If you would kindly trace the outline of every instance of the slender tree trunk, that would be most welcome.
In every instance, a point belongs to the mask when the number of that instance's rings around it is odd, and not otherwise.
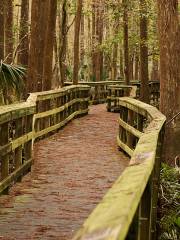
[[[124,69],[123,71],[124,67],[124,63],[123,65],[124,62],[123,59],[123,55],[122,44],[120,47],[120,77],[123,78],[124,78]]]
[[[179,154],[180,130],[180,118],[177,117],[172,120],[175,115],[180,111],[180,48],[180,32],[178,14],[178,0],[157,0],[158,6],[159,29],[160,47],[160,84],[161,88],[160,107],[161,112],[167,117],[166,131],[165,135],[164,150],[164,155],[163,160],[169,163],[173,163],[175,157]]]
[[[39,24],[38,22],[39,18],[39,14],[40,0],[32,0],[31,13],[31,29],[30,34],[31,32],[30,39],[30,46],[28,62],[28,68],[27,87],[27,93],[29,92],[33,92],[38,91],[41,85],[41,83],[39,80],[39,71],[38,67],[39,53],[39,33]]]
[[[59,65],[61,78],[61,82],[60,84],[62,88],[64,85],[65,78],[66,64],[66,59],[67,41],[67,8],[67,0],[64,0],[62,4],[62,12],[60,24],[60,31],[59,42],[60,40],[59,47]]]
[[[115,80],[117,77],[117,64],[118,48],[118,44],[116,41],[113,46],[113,50],[112,63],[112,80]],[[118,16],[115,20],[114,27],[114,36],[116,37],[119,31],[119,18]]]
[[[129,66],[129,77],[131,81],[133,80],[134,70],[134,55],[133,53],[130,57]]]
[[[153,53],[152,60],[152,66],[151,77],[151,81],[158,81],[159,79],[159,63],[157,58]]]
[[[148,47],[147,43],[148,37],[148,32],[147,13],[147,5],[146,0],[140,0],[140,74],[141,90],[140,95],[141,101],[143,101],[147,103],[149,103],[150,99],[149,98],[149,88],[148,65]]]
[[[103,53],[100,48],[101,44],[102,44],[103,36],[103,17],[104,9],[103,2],[101,1],[99,1],[96,8],[96,38],[95,61],[95,78],[97,82],[101,81],[102,80],[103,70]]]
[[[8,63],[12,63],[13,59],[13,0],[6,0],[5,3],[5,35],[5,50],[6,62]]]
[[[3,60],[4,60],[4,0],[1,0],[0,3],[0,61]]]
[[[82,14],[81,19],[81,41],[79,42],[81,42],[80,46],[81,44],[80,53],[80,62],[82,67],[84,63],[85,46],[85,18],[84,14]]]
[[[53,50],[55,30],[56,22],[57,4],[57,0],[48,0],[48,8],[47,25],[45,39],[44,57],[43,60],[43,91],[46,91],[51,89],[52,76],[52,72],[53,54]]]
[[[136,49],[135,56],[135,67],[134,80],[139,80],[139,55],[137,50]]]
[[[123,24],[124,40],[124,69],[125,81],[128,86],[130,82],[129,77],[129,41],[128,37],[129,39],[128,28],[128,0],[123,0]]]
[[[77,10],[75,22],[75,26],[74,41],[74,61],[73,78],[73,84],[77,85],[78,84],[78,80],[79,64],[79,46],[80,30],[81,18],[82,12],[83,0],[77,0]]]
[[[18,63],[22,65],[26,66],[28,65],[28,61],[29,43],[29,39],[28,35],[29,29],[28,23],[29,25],[29,0],[22,0],[21,3],[21,15],[20,26],[19,41],[19,45],[20,43],[18,50]]]
[[[96,72],[95,68],[96,64],[96,53],[95,49],[96,41],[96,6],[97,8],[96,3],[96,1],[94,0],[92,2],[92,80],[95,80]]]
[[[31,13],[31,27],[30,46],[28,64],[28,70],[27,87],[27,91],[30,92],[42,91],[42,84],[43,68],[44,46],[44,42],[46,30],[46,22],[45,22],[47,14],[47,0],[32,0]]]

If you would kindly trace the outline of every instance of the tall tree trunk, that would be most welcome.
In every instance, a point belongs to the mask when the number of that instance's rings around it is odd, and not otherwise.
[[[12,63],[13,59],[13,0],[6,0],[5,3],[5,35],[5,50],[6,62],[8,63]]]
[[[131,82],[133,80],[134,72],[134,53],[132,53],[131,57],[130,55],[129,68],[129,76]]]
[[[129,77],[129,41],[128,37],[129,39],[128,28],[128,0],[123,0],[123,29],[124,35],[123,33],[124,39],[124,69],[125,81],[128,86],[130,82]]]
[[[38,67],[39,53],[40,49],[39,48],[39,33],[39,25],[38,21],[40,16],[39,17],[40,0],[32,0],[31,13],[31,29],[30,34],[31,32],[30,39],[30,46],[28,62],[28,72],[27,83],[27,87],[26,91],[29,92],[33,92],[38,91],[39,88],[41,88],[41,83],[39,79],[39,71]]]
[[[0,61],[3,60],[4,60],[4,0],[1,0],[0,3]]]
[[[143,101],[147,103],[149,103],[150,99],[149,98],[149,86],[148,81],[149,83],[148,70],[148,47],[147,43],[148,37],[148,32],[147,13],[147,5],[146,0],[140,0],[140,78],[141,86],[140,97],[141,101]]]
[[[81,18],[82,12],[83,0],[77,0],[77,9],[75,22],[75,26],[74,41],[74,61],[73,78],[73,84],[77,85],[78,84],[78,80],[79,64],[79,46],[80,30]]]
[[[136,49],[135,56],[135,69],[134,76],[134,80],[139,80],[139,54],[137,50]]]
[[[29,25],[29,0],[22,0],[21,3],[21,12],[20,27],[19,40],[18,57],[18,63],[22,65],[26,66],[28,65],[28,61],[29,43],[29,39],[28,35],[29,29],[28,23]]]
[[[103,18],[104,8],[102,0],[97,3],[96,12],[96,38],[95,61],[95,78],[97,82],[101,81],[102,80],[103,70],[103,53],[100,47],[102,43],[103,37]]]
[[[95,70],[96,64],[96,52],[95,48],[96,42],[96,10],[97,6],[96,5],[96,1],[94,0],[92,0],[92,79],[94,82],[96,74],[96,68]]]
[[[115,80],[117,77],[117,64],[118,48],[118,44],[116,40],[113,46],[113,50],[112,63],[112,80]],[[118,16],[115,20],[114,27],[114,38],[115,36],[116,38],[119,31],[119,18]]]
[[[159,68],[158,70],[159,66],[159,63],[157,58],[156,55],[153,54],[152,59],[152,66],[151,77],[151,81],[158,81],[159,79]]]
[[[160,47],[160,84],[161,88],[160,107],[161,112],[167,117],[166,132],[165,136],[164,149],[164,157],[163,159],[165,162],[172,163],[174,159],[179,153],[180,131],[178,130],[180,125],[180,120],[178,117],[173,119],[180,110],[180,47],[180,32],[178,14],[178,0],[157,0],[158,6],[159,29]]]
[[[47,24],[45,38],[44,59],[43,57],[43,91],[46,91],[51,89],[52,76],[52,72],[53,54],[54,39],[56,22],[57,4],[57,0],[48,0],[48,7]]]
[[[48,24],[49,8],[49,0],[32,0],[31,15],[31,28],[30,47],[29,56],[28,67],[28,71],[27,86],[28,92],[42,91],[43,86],[42,81],[43,83],[44,63],[48,59],[44,60],[44,56],[46,47],[45,44],[49,44],[48,40],[46,40],[46,34],[48,28]],[[54,37],[50,36],[52,37],[51,41],[53,46],[53,44]],[[51,78],[47,80],[51,82]],[[51,58],[52,53],[49,53]],[[49,67],[48,70],[49,72]]]
[[[59,47],[59,64],[61,80],[60,84],[62,88],[64,85],[65,78],[66,66],[66,59],[67,41],[67,20],[68,22],[67,15],[67,0],[64,0],[62,3],[62,9],[61,20],[59,26],[60,24],[60,31],[59,42],[60,40]]]
[[[82,14],[81,19],[81,41],[79,42],[81,42],[80,46],[81,44],[80,53],[80,61],[82,67],[84,65],[84,61],[85,47],[85,16],[86,15]]]
[[[123,56],[123,52],[122,45],[120,45],[120,51],[119,49],[120,53],[120,77],[123,78],[124,78],[124,65]]]

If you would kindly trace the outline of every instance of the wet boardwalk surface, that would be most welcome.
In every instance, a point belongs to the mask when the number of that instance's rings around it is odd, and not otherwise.
[[[77,230],[114,182],[128,164],[128,160],[122,153],[118,151],[116,143],[116,137],[118,130],[118,126],[117,122],[118,114],[111,113],[107,113],[103,104],[91,107],[90,114],[82,118],[74,120],[56,134],[47,139],[38,142],[35,147],[34,165],[31,173],[24,177],[22,182],[17,184],[11,190],[9,196],[0,196],[0,239],[19,240],[27,240],[36,239],[47,240],[54,239],[65,240],[70,239],[76,230]]]

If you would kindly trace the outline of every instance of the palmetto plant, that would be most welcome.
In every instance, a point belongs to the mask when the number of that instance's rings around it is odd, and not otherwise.
[[[24,67],[16,65],[8,64],[7,64],[2,61],[0,63],[0,104],[3,104],[3,100],[4,96],[3,93],[6,92],[11,89],[14,89],[16,94],[19,96],[20,96],[21,91],[23,88],[23,84],[24,86],[23,80],[25,76],[26,72],[26,70]]]

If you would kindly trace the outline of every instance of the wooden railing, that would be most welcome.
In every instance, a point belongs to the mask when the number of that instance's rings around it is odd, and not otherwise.
[[[119,112],[119,106],[120,108],[119,101],[120,97],[123,97],[128,96],[134,98],[136,98],[137,94],[137,86],[118,85],[117,85],[111,85],[107,87],[107,110],[110,112]]]
[[[0,112],[0,185],[0,193],[6,193],[11,185],[17,181],[20,181],[22,176],[26,174],[30,170],[32,163],[32,149],[33,141],[41,137],[47,136],[62,127],[75,117],[86,114],[88,113],[89,91],[90,87],[77,85],[79,86],[72,86],[63,88],[59,90],[56,90],[31,94],[26,102],[1,107]]]
[[[96,104],[105,103],[107,99],[107,92],[108,94],[107,87],[110,85],[118,85],[122,84],[122,81],[103,81],[99,82],[80,82],[81,85],[87,85],[91,87],[90,94],[90,99],[92,104]],[[66,85],[69,85],[73,83],[66,82]]]
[[[76,240],[95,239],[108,240],[123,240],[128,239],[137,240],[152,240],[156,239],[156,218],[157,210],[158,188],[160,167],[161,153],[164,132],[165,116],[160,113],[155,107],[141,102],[135,99],[125,97],[119,99],[120,110],[118,142],[118,146],[131,157],[130,163],[123,173],[115,183],[85,222],[82,227],[77,233],[73,239]]]
[[[107,100],[107,96],[108,98],[112,95],[109,95],[109,91],[108,90],[109,86],[114,86],[112,85],[119,87],[120,85],[124,87],[127,86],[124,81],[120,80],[115,80],[117,81],[111,81],[91,82],[80,82],[81,85],[87,85],[91,87],[90,96],[91,94],[91,103],[94,104],[105,103]],[[149,83],[150,103],[152,105],[157,107],[159,106],[160,90],[160,83],[157,81],[152,81],[150,82]],[[136,97],[138,100],[140,96],[140,91],[141,83],[138,81],[131,81],[130,85],[133,86],[137,86]],[[66,82],[65,84],[68,86],[72,84],[71,82]],[[127,93],[125,92],[124,92],[125,94]]]

